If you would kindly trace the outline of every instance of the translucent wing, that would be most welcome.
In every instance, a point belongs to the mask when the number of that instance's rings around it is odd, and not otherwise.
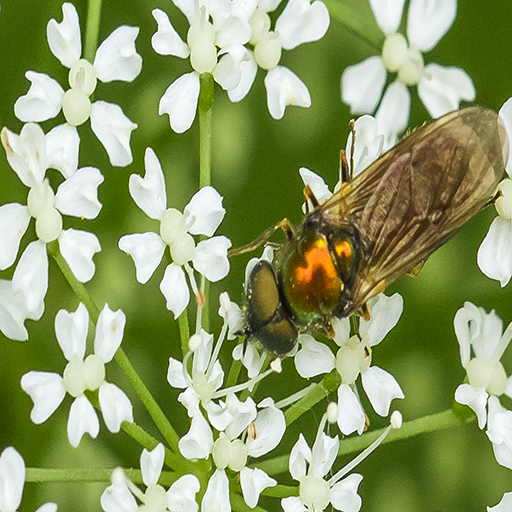
[[[326,223],[350,223],[360,232],[363,254],[352,289],[353,297],[343,314],[347,315],[359,309],[367,300],[421,262],[454,235],[457,230],[491,200],[504,173],[503,148],[507,139],[494,111],[481,107],[472,107],[450,113],[417,130],[382,156],[352,181],[343,185],[339,192],[310,214],[322,216]]]

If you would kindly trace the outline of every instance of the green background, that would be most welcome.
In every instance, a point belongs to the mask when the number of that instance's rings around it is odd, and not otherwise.
[[[96,221],[65,218],[65,225],[97,232],[103,249],[95,258],[97,272],[87,287],[97,304],[123,309],[128,318],[122,347],[181,435],[188,429],[184,410],[166,380],[168,357],[180,355],[177,325],[158,288],[164,269],[163,263],[146,286],[136,282],[133,261],[116,247],[123,234],[157,229],[157,225],[135,206],[128,193],[129,174],[143,174],[143,154],[147,145],[155,149],[166,174],[168,205],[182,209],[198,187],[198,122],[182,136],[171,132],[167,116],[158,116],[158,100],[171,82],[190,69],[189,61],[155,54],[149,42],[157,26],[150,12],[155,6],[164,9],[183,38],[187,32],[186,20],[170,1],[123,1],[104,1],[99,43],[121,24],[140,26],[137,48],[143,59],[142,72],[133,83],[98,83],[94,98],[118,103],[139,128],[132,135],[133,164],[124,169],[111,168],[103,148],[91,132],[88,122],[78,130],[81,137],[80,166],[95,165],[106,178],[98,193],[104,206]],[[321,174],[332,188],[337,179],[339,150],[345,147],[350,112],[340,99],[339,81],[343,69],[379,51],[334,18],[323,40],[284,52],[280,63],[292,69],[308,86],[313,103],[311,109],[287,108],[284,118],[277,122],[269,116],[261,69],[248,96],[240,103],[232,105],[225,92],[216,85],[213,118],[212,183],[223,196],[227,214],[219,230],[239,247],[285,216],[295,223],[301,222],[302,184],[297,169],[303,165]],[[387,290],[404,296],[404,312],[398,325],[373,353],[373,362],[394,374],[407,397],[392,406],[401,410],[405,421],[451,408],[455,389],[464,378],[453,326],[453,316],[466,300],[498,313],[506,326],[512,319],[512,292],[483,276],[476,264],[476,252],[496,212],[492,206],[470,221],[455,238],[435,253],[417,278],[404,277]],[[360,488],[364,511],[388,512],[401,510],[482,511],[499,501],[504,491],[512,491],[512,472],[496,464],[487,436],[472,424],[383,446],[357,469],[365,476]],[[52,418],[37,427],[28,420],[32,404],[18,384],[22,375],[31,370],[62,372],[65,362],[54,336],[53,323],[58,309],[76,310],[77,302],[54,262],[50,262],[50,283],[42,321],[27,323],[31,339],[25,343],[13,342],[0,335],[0,448],[15,445],[30,467],[139,467],[140,447],[123,433],[112,437],[102,422],[97,441],[85,436],[77,450],[68,444],[65,428],[71,400],[67,397]],[[512,93],[512,6],[510,2],[460,1],[456,22],[435,48],[425,56],[425,61],[462,67],[472,77],[477,91],[476,103],[498,109]],[[48,19],[62,20],[61,1],[8,0],[0,3],[0,123],[19,133],[22,123],[13,116],[14,101],[28,90],[27,69],[47,73],[66,86],[67,72],[50,52],[45,38]],[[99,497],[106,484],[27,484],[21,510],[32,510],[49,499],[57,502],[60,510],[100,510]],[[217,295],[225,289],[240,304],[246,257],[234,259],[229,277],[211,287],[213,332],[219,332]],[[302,385],[290,360],[284,362],[284,376],[272,376],[260,387],[260,396],[282,398]],[[16,201],[26,205],[26,191],[0,151],[0,204]],[[311,444],[326,402],[300,418],[287,434],[277,453],[287,453],[302,430]],[[120,385],[132,399],[136,421],[158,435],[124,376],[113,363],[107,367],[107,379]],[[419,125],[429,118],[413,89],[410,127]],[[379,34],[366,1],[345,1]],[[84,33],[87,4],[83,1],[75,3]],[[502,358],[506,369],[512,373],[511,350]],[[387,423],[370,412],[371,428]],[[23,247],[35,238],[33,223],[23,241]],[[60,117],[43,125],[45,131],[63,121]],[[262,503],[269,510],[279,510],[276,500]],[[346,456],[337,461],[335,470],[350,460]],[[11,278],[11,269],[0,273],[0,278]],[[230,353],[226,350],[223,361],[227,367]]]

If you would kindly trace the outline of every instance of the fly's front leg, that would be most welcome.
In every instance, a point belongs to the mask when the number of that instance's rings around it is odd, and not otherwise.
[[[255,239],[250,243],[240,247],[228,250],[228,257],[238,256],[255,250],[262,245],[266,243],[271,236],[279,229],[282,229],[289,240],[293,239],[293,231],[289,222],[286,218],[281,221],[275,225],[269,228],[262,233]]]

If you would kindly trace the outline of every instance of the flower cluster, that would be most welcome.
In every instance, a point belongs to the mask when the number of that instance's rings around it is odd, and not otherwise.
[[[276,119],[282,119],[286,105],[309,107],[311,103],[309,92],[306,86],[290,69],[279,64],[282,50],[290,50],[303,43],[318,40],[324,36],[329,25],[329,16],[326,6],[318,0],[311,4],[309,0],[290,0],[276,22],[275,29],[271,30],[271,21],[269,13],[277,9],[281,0],[253,0],[246,2],[236,0],[228,3],[186,0],[175,3],[187,18],[190,26],[185,43],[177,33],[166,14],[160,9],[153,10],[153,15],[159,26],[152,39],[153,48],[158,54],[189,58],[193,71],[181,76],[170,85],[160,100],[159,113],[169,115],[171,128],[179,134],[189,129],[195,119],[200,89],[200,75],[206,73],[211,74],[216,82],[227,91],[231,101],[238,102],[247,95],[254,81],[258,67],[267,70],[265,82],[269,112]]]
[[[462,69],[455,67],[443,67],[435,63],[424,65],[423,53],[431,51],[455,21],[457,0],[411,0],[409,7],[407,21],[407,39],[398,31],[402,17],[404,1],[386,2],[371,0],[370,3],[378,25],[385,37],[381,56],[373,56],[356,65],[347,67],[343,72],[341,79],[341,92],[343,101],[349,105],[352,113],[361,114],[377,111],[375,115],[380,132],[386,134],[384,148],[388,149],[396,143],[397,137],[408,125],[411,98],[407,87],[418,85],[419,97],[432,117],[438,117],[450,111],[458,108],[461,100],[473,101],[476,93],[471,78]],[[397,78],[383,92],[388,72],[397,74]]]

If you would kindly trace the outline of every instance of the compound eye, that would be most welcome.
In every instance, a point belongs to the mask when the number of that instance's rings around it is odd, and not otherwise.
[[[331,242],[333,246],[339,274],[345,286],[349,286],[353,283],[357,269],[357,260],[353,242],[348,236],[341,236],[337,237],[331,236]]]

